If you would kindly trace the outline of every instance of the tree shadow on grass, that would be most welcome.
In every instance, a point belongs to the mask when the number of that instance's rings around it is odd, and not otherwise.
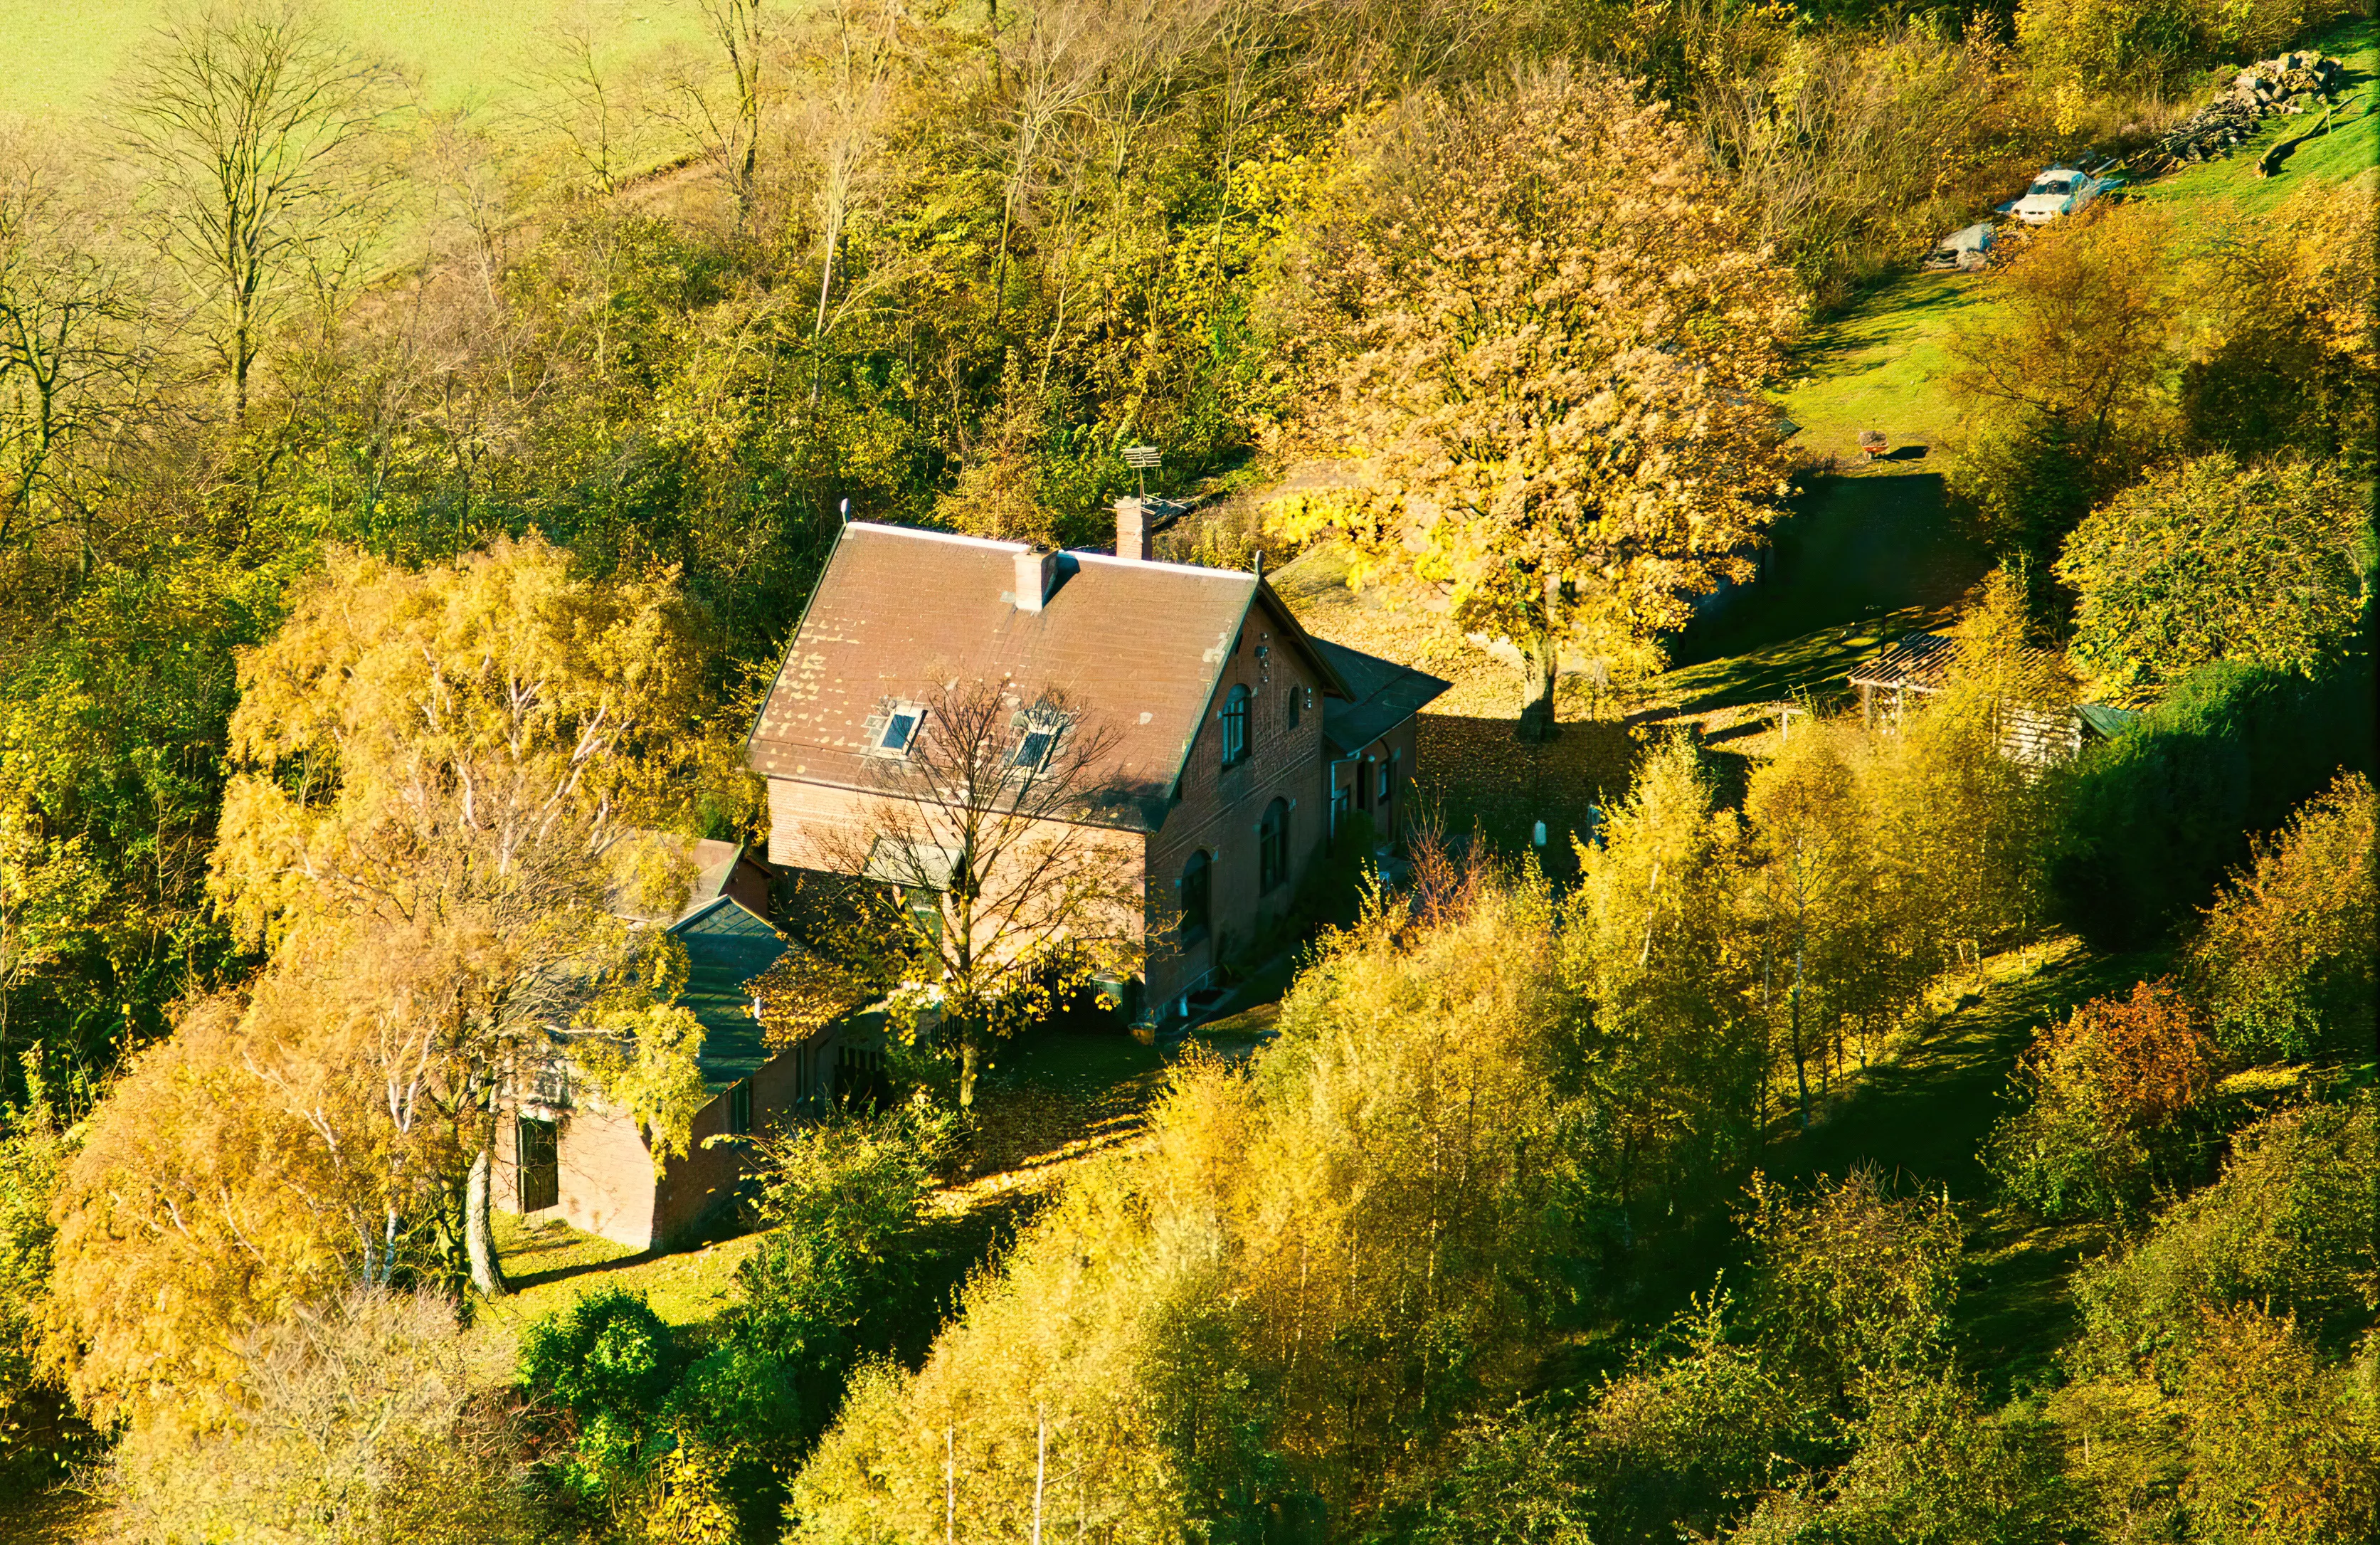
[[[2009,1077],[2037,1031],[2090,998],[2118,991],[2164,968],[2168,956],[2162,951],[2101,956],[2064,940],[2036,970],[1988,983],[1975,1001],[1940,1019],[1888,1064],[1868,1069],[1849,1096],[1808,1134],[1776,1152],[1770,1173],[1802,1186],[1870,1162],[1907,1185],[1945,1186],[1970,1219],[1969,1247],[1955,1319],[1961,1340],[2000,1399],[2051,1374],[2058,1351],[2075,1329],[2069,1281],[2076,1265],[2107,1242],[2105,1230],[2090,1224],[2046,1226],[1995,1198],[1996,1186],[1982,1162],[1982,1149],[1994,1123],[2011,1110]]]

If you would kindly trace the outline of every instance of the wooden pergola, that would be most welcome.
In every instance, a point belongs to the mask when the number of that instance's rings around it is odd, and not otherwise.
[[[1889,728],[1900,727],[1911,695],[1926,696],[1945,689],[1957,648],[1953,639],[1938,634],[1916,633],[1907,636],[1850,675],[1850,683],[1858,688],[1866,728],[1876,728],[1879,695],[1885,696],[1885,706],[1889,716]]]

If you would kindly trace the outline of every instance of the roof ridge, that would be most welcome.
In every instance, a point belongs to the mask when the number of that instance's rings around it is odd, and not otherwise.
[[[1102,565],[1112,565],[1205,578],[1234,579],[1254,584],[1261,578],[1249,570],[1220,568],[1208,566],[1129,558],[1088,549],[1060,549],[1063,556]],[[848,524],[845,530],[893,534],[1014,554],[1034,550],[1034,544],[1003,539],[994,539],[884,522],[855,521]]]

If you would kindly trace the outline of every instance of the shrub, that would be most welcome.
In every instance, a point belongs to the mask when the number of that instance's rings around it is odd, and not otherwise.
[[[2201,1311],[2253,1304],[2289,1316],[2326,1356],[2340,1357],[2369,1322],[2371,1305],[2380,1298],[2380,1125],[2369,1096],[2353,1103],[2316,1105],[2272,1115],[2241,1134],[2217,1181],[2176,1205],[2137,1244],[2081,1271],[2075,1290],[2083,1329],[2067,1356],[2075,1371],[2092,1377],[2143,1375],[2160,1381],[2168,1393],[2207,1323]]]
[[[252,1331],[237,1341],[239,1399],[219,1429],[196,1437],[165,1421],[134,1425],[99,1474],[103,1514],[94,1538],[121,1541],[364,1542],[427,1541],[441,1545],[510,1545],[540,1538],[544,1530],[521,1458],[527,1437],[504,1405],[476,1396],[452,1305],[439,1296],[358,1286]]]
[[[710,1441],[742,1457],[787,1457],[802,1449],[830,1415],[833,1398],[861,1352],[890,1350],[865,1338],[863,1328],[896,1318],[887,1312],[916,1286],[915,1262],[903,1247],[921,1218],[950,1123],[918,1106],[880,1114],[840,1112],[824,1121],[755,1140],[761,1182],[755,1210],[767,1231],[759,1247],[737,1270],[738,1298],[722,1319],[722,1344],[689,1369],[676,1406]]]
[[[522,1339],[516,1381],[534,1397],[551,1400],[572,1419],[576,1441],[558,1468],[565,1487],[585,1497],[618,1497],[623,1488],[638,1481],[665,1442],[663,1414],[677,1369],[672,1333],[639,1294],[609,1287],[582,1296],[569,1308],[535,1322]]]
[[[2190,72],[2216,63],[2268,56],[2311,30],[2356,12],[2355,0],[2023,0],[2015,18],[2018,41],[2029,63],[2050,81],[2103,90],[2121,86],[2152,89],[2177,87]]]
[[[2359,774],[2346,774],[2301,811],[2279,840],[2257,845],[2253,868],[2238,875],[2212,909],[2190,960],[2193,979],[2212,1011],[2216,1035],[2245,1054],[2303,1057],[2325,1051],[2369,1057],[2380,1003],[2375,1001],[2375,940],[2380,940],[2380,831],[2372,783]]]
[[[2066,541],[2055,572],[2077,595],[2070,658],[2105,692],[2122,696],[2158,687],[2219,659],[2311,676],[2359,635],[2370,603],[2374,558],[2367,495],[2336,470],[2293,461],[2247,468],[2219,453],[2169,466],[2089,515]]]
[[[2370,774],[2374,760],[2374,688],[2371,656],[2358,653],[2307,679],[2252,664],[2223,663],[2193,672],[2131,732],[2094,747],[2052,776],[2058,812],[2047,866],[2058,918],[2099,948],[2130,948],[2146,943],[2188,919],[2211,897],[2223,874],[2251,858],[2252,834],[2282,826],[2297,805],[2330,785],[2342,768]]]
[[[1848,1403],[1861,1380],[1900,1371],[1937,1369],[1946,1360],[1963,1230],[1945,1193],[1892,1198],[1876,1169],[1864,1165],[1798,1203],[1755,1174],[1742,1225],[1755,1259],[1747,1300],[1750,1321],[1770,1367],[1791,1373],[1828,1404]]]
[[[2191,1165],[2192,1145],[2179,1120],[2206,1098],[2217,1071],[2217,1049],[2198,1026],[2192,1010],[2169,980],[2137,983],[2129,999],[2099,998],[2079,1006],[2063,1024],[2044,1028],[2021,1064],[2015,1078],[2027,1108],[1997,1125],[1987,1146],[1987,1164],[2019,1200],[2045,1218],[2115,1215],[2141,1208],[2157,1182],[2173,1182]]]

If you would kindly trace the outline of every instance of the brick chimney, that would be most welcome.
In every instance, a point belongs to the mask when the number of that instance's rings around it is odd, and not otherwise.
[[[1116,520],[1116,555],[1120,558],[1142,561],[1151,560],[1152,553],[1148,517],[1143,500],[1134,496],[1118,498],[1114,506]]]
[[[1056,575],[1056,554],[1049,548],[1034,545],[1015,554],[1014,603],[1019,610],[1037,613],[1042,611]]]

